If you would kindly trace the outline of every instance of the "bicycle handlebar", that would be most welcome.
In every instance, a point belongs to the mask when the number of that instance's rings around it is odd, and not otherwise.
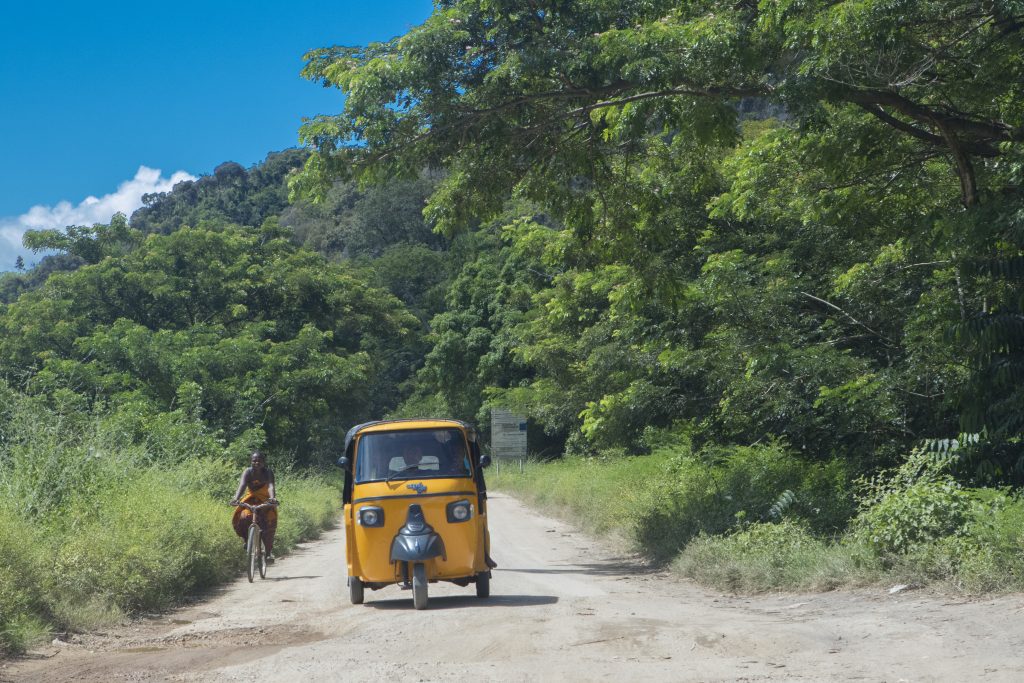
[[[240,502],[229,502],[229,505],[236,507],[242,507],[254,511],[258,511],[267,508],[279,506],[279,502],[275,500],[273,501],[268,501],[257,505],[253,505],[239,501]]]

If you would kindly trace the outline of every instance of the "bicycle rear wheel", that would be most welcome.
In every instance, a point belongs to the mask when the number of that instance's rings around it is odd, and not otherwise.
[[[249,530],[247,544],[247,574],[249,582],[253,582],[259,555],[259,542],[260,536],[258,527],[252,525]]]

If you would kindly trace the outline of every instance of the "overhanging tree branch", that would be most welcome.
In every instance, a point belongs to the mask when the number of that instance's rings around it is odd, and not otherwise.
[[[872,335],[882,340],[888,345],[893,348],[897,348],[896,344],[886,336],[878,332],[856,318],[835,304],[806,292],[800,291],[799,294],[838,312],[855,324],[867,331]]]

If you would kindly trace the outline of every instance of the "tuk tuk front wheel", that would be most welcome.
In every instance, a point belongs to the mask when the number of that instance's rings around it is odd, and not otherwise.
[[[350,602],[354,605],[359,605],[364,603],[364,585],[360,578],[356,576],[349,577],[349,586]]]
[[[426,609],[428,600],[428,585],[425,566],[423,563],[414,563],[413,570],[412,587],[414,608],[418,610]]]
[[[487,598],[490,594],[490,571],[486,571],[476,574],[476,594],[478,598]]]

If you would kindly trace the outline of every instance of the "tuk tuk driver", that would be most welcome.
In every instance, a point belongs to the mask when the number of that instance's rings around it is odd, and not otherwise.
[[[421,469],[435,471],[432,460],[423,464],[424,455],[422,446],[414,442],[405,445],[401,456],[404,464],[400,469],[402,470]],[[436,470],[441,473],[450,473],[454,470],[447,458],[438,456]]]
[[[417,444],[406,444],[402,453],[403,466],[399,469],[418,469],[422,461],[423,455],[422,447]]]

